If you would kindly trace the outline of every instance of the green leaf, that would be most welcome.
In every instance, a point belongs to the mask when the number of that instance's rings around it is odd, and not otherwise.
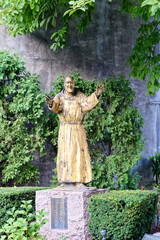
[[[40,27],[42,27],[46,20],[44,18],[40,23]]]
[[[35,11],[39,12],[40,10],[40,8],[38,4],[36,4],[35,7]]]
[[[150,10],[151,14],[151,16],[154,16],[155,14],[159,9],[159,5],[158,4],[156,5],[151,6]]]
[[[66,11],[63,16],[64,16],[70,13],[72,11],[70,9]]]
[[[31,10],[33,10],[35,6],[32,2],[30,5]]]
[[[147,5],[155,5],[156,4],[157,5],[158,4],[158,0],[146,0],[142,2],[141,7],[143,7]]]

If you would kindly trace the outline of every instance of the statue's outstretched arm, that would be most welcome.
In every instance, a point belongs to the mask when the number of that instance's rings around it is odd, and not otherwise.
[[[81,103],[82,111],[85,113],[90,111],[98,104],[100,100],[99,101],[99,97],[103,92],[105,88],[105,86],[102,82],[102,84],[98,85],[97,84],[96,91],[94,92],[89,96],[88,97],[83,94],[82,95],[82,99]]]

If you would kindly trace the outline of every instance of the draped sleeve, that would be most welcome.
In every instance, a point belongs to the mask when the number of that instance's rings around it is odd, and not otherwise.
[[[95,93],[95,92],[93,93],[89,96],[88,97],[82,93],[81,96],[81,103],[80,101],[81,107],[83,112],[86,113],[90,111],[100,102]]]

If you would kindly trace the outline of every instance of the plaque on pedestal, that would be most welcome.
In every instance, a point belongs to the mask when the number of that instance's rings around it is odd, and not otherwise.
[[[68,228],[67,211],[67,198],[51,198],[51,228],[54,229],[66,229]]]

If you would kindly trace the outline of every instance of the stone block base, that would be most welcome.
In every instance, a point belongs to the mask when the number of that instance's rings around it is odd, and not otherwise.
[[[62,190],[56,189],[42,190],[36,192],[36,210],[40,210],[44,208],[46,212],[49,212],[49,216],[45,217],[49,219],[49,222],[47,223],[41,228],[40,233],[48,239],[46,240],[60,240],[63,235],[67,240],[93,240],[88,230],[88,222],[89,218],[88,205],[89,198],[94,194],[109,192],[107,189],[91,190]]]

